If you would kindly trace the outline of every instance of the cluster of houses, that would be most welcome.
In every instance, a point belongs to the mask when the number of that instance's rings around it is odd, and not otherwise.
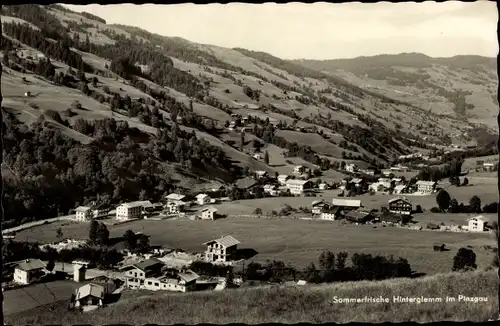
[[[400,223],[405,223],[410,220],[413,207],[412,203],[404,197],[399,197],[388,200],[388,207],[382,207],[382,211],[379,213],[375,210],[364,210],[362,204],[361,200],[347,199],[333,198],[330,204],[325,199],[313,201],[311,211],[313,215],[323,220],[337,220],[344,219],[351,222],[364,224],[370,222],[378,222],[395,224]]]
[[[206,287],[207,283],[214,283],[216,290],[225,288],[225,279],[207,280],[187,267],[175,268],[170,266],[159,258],[155,257],[163,251],[155,249],[153,254],[144,255],[147,259],[135,263],[122,266],[118,272],[114,272],[115,281],[102,275],[94,278],[89,282],[86,274],[90,263],[85,261],[72,261],[73,280],[77,283],[87,283],[77,288],[70,301],[70,305],[75,308],[102,307],[108,302],[109,296],[120,288],[141,289],[157,291],[159,290],[179,292],[187,292],[197,290],[197,284],[200,283]],[[203,256],[206,262],[216,264],[228,264],[237,259],[237,247],[240,242],[230,235],[225,235],[219,238],[205,242],[206,249]],[[50,273],[47,269],[47,264],[39,259],[27,259],[16,263],[14,267],[14,274],[13,279],[14,283],[24,286],[39,282]]]

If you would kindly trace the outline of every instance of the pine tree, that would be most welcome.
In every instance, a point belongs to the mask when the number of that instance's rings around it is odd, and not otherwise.
[[[89,230],[89,239],[91,242],[95,244],[97,241],[97,232],[99,227],[99,223],[95,220],[94,220],[90,223]]]
[[[268,151],[265,151],[264,161],[267,166],[269,163],[269,156]]]

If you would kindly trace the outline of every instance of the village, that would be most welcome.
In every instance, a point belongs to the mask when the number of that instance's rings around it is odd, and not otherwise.
[[[446,231],[481,233],[491,231],[491,223],[480,214],[471,215],[465,225],[451,225],[432,223],[425,225],[413,225],[413,217],[429,207],[423,208],[413,204],[411,198],[421,198],[434,195],[443,188],[436,182],[414,180],[406,180],[404,176],[397,176],[398,172],[409,170],[401,165],[382,171],[379,178],[374,177],[374,171],[362,171],[353,164],[347,164],[344,169],[353,176],[331,184],[311,179],[314,172],[303,166],[296,166],[292,174],[270,176],[266,171],[255,171],[253,176],[238,180],[233,187],[253,198],[276,198],[281,197],[310,198],[310,206],[302,208],[300,212],[292,213],[296,218],[308,220],[339,221],[353,225],[366,225],[405,228],[417,231]],[[240,286],[245,280],[223,272],[209,275],[200,275],[189,267],[198,262],[220,267],[237,265],[245,259],[237,254],[240,241],[231,235],[227,234],[203,243],[205,251],[201,253],[190,253],[175,249],[159,248],[147,245],[140,253],[125,249],[123,262],[108,270],[96,269],[92,261],[76,260],[71,263],[49,262],[34,258],[11,264],[13,268],[12,281],[4,285],[5,290],[39,283],[41,279],[54,278],[54,274],[63,274],[62,278],[71,278],[77,286],[74,293],[68,293],[70,308],[87,310],[112,304],[113,300],[123,289],[138,290],[185,292],[210,289],[217,290]],[[146,200],[123,203],[114,207],[97,201],[75,208],[72,221],[84,225],[94,221],[112,221],[117,224],[141,220],[163,220],[183,218],[189,220],[218,220],[226,217],[224,210],[218,207],[237,199],[230,197],[222,186],[203,193],[183,194],[173,193],[167,194],[162,202],[156,203]],[[365,193],[369,196],[382,195],[386,197],[386,204],[378,208],[364,207],[363,200],[355,198]],[[66,244],[44,245],[53,247],[84,243],[86,241],[66,240]],[[445,251],[445,243],[436,242],[432,244],[434,251]],[[4,238],[14,238],[16,233],[4,229]],[[262,208],[256,208],[252,215],[263,218]],[[483,171],[489,171],[491,163],[484,163]],[[272,215],[291,215],[287,213],[273,211]],[[302,280],[294,280],[295,285],[307,284]],[[332,190],[336,195],[326,199],[322,194],[332,194]],[[136,237],[144,236],[139,232],[135,232]]]

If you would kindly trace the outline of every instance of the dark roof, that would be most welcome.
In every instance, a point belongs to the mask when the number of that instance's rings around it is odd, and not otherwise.
[[[346,219],[354,221],[364,221],[374,216],[369,212],[364,211],[354,210],[355,211],[350,211],[345,214]]]
[[[27,260],[20,262],[19,263],[15,268],[18,269],[25,271],[30,271],[35,270],[42,269],[46,268],[46,266],[41,260],[37,259],[27,259]]]
[[[399,214],[386,213],[384,214],[380,214],[378,218],[382,221],[395,223],[399,222],[404,218]]]
[[[330,213],[334,214],[338,213],[341,209],[341,207],[335,206],[324,206],[321,210],[321,212],[326,213]]]
[[[134,265],[133,266],[143,271],[144,271],[155,265],[159,264],[163,264],[161,261],[155,258],[151,258]]]
[[[242,189],[247,189],[252,187],[256,185],[257,184],[256,180],[253,179],[249,177],[245,177],[247,178],[240,179],[235,182],[237,188]]]

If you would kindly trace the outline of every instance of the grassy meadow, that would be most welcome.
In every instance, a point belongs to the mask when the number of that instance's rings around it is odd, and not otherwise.
[[[415,272],[432,274],[451,271],[453,257],[460,247],[471,246],[476,254],[478,267],[485,268],[490,265],[493,258],[493,253],[480,247],[484,245],[494,246],[493,236],[488,234],[418,231],[398,228],[366,225],[345,225],[338,221],[320,221],[293,219],[277,219],[233,217],[214,221],[180,219],[176,220],[140,220],[122,224],[108,226],[110,237],[120,237],[129,229],[149,235],[151,244],[174,248],[181,248],[190,252],[204,252],[203,242],[225,235],[232,235],[241,242],[239,249],[254,249],[258,253],[248,261],[263,261],[267,259],[281,260],[300,268],[304,267],[312,261],[316,262],[321,252],[327,250],[334,252],[346,251],[351,255],[356,252],[378,255],[392,255],[406,258]],[[61,227],[65,238],[87,239],[88,235],[88,224],[65,221],[44,225],[16,233],[16,240],[29,241],[52,242],[57,240],[56,233],[57,228]],[[445,243],[449,251],[433,252],[432,246],[435,241]]]

